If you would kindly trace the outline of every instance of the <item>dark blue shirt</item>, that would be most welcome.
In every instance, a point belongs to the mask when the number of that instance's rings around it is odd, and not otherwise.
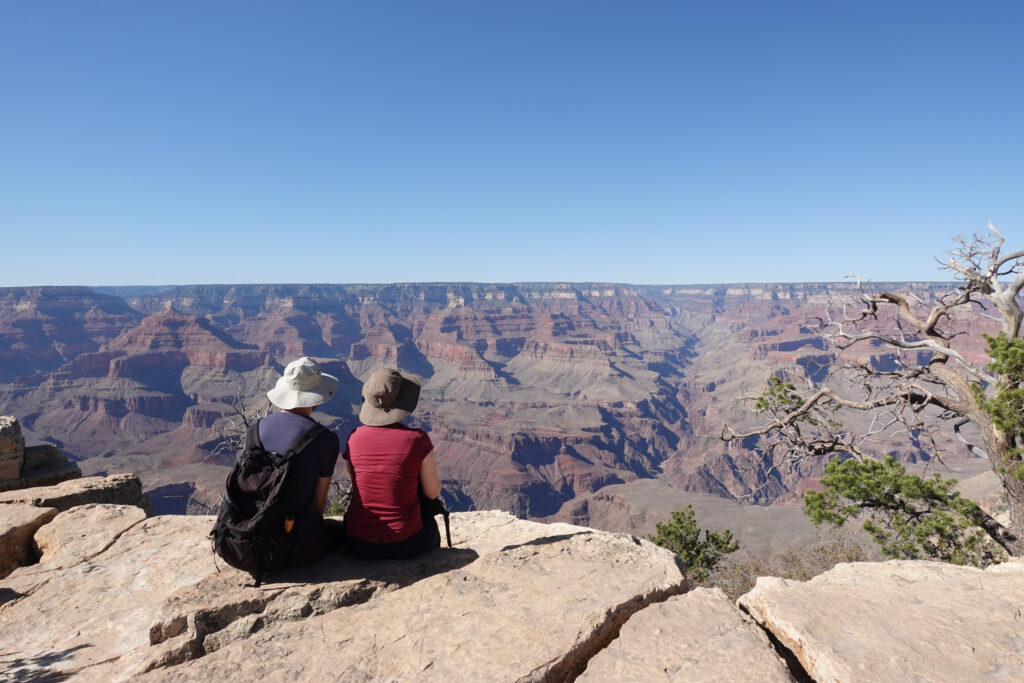
[[[315,543],[320,538],[322,517],[312,504],[318,477],[332,477],[339,452],[339,439],[333,432],[325,431],[302,451],[295,455],[291,467],[291,479],[289,489],[289,506],[295,521],[294,532],[296,547]],[[312,418],[288,412],[276,412],[260,420],[259,431],[260,440],[266,450],[282,453],[304,432],[316,424]]]

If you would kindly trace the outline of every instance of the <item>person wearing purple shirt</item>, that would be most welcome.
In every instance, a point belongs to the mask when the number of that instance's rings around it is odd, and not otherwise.
[[[318,560],[340,544],[342,531],[340,523],[323,519],[332,475],[339,455],[339,440],[336,434],[326,430],[293,457],[287,497],[290,514],[294,519],[294,544],[290,566],[296,566]],[[288,364],[274,388],[267,392],[268,399],[282,411],[265,416],[259,423],[259,438],[266,450],[282,453],[303,433],[318,424],[310,417],[316,407],[330,400],[340,384],[336,377],[322,372],[318,364],[311,358],[303,357]]]

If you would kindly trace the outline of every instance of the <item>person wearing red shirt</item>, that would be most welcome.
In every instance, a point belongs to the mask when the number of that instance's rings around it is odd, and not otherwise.
[[[421,384],[417,378],[386,368],[375,371],[364,384],[359,418],[363,425],[351,432],[343,455],[352,484],[352,498],[345,515],[345,546],[348,554],[367,559],[403,559],[416,556],[440,546],[440,536],[435,517],[421,512],[419,491],[430,500],[440,496],[441,488],[431,440],[425,431],[403,425],[399,422],[412,413],[418,402]]]

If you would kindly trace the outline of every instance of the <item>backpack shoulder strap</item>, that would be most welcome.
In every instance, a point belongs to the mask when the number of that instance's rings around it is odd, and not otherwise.
[[[319,423],[314,422],[314,425],[298,436],[283,454],[283,458],[287,460],[304,449],[324,432],[328,429]]]
[[[261,421],[258,419],[248,425],[246,433],[245,447],[248,449],[256,447],[262,450],[263,446],[259,436],[259,425]]]

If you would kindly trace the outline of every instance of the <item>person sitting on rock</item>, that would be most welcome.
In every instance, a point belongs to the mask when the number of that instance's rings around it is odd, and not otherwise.
[[[295,540],[289,565],[296,566],[318,560],[340,544],[342,533],[341,523],[323,518],[332,476],[339,454],[339,437],[329,430],[325,430],[292,458],[288,496],[294,521],[292,529]],[[273,389],[267,392],[267,398],[282,411],[270,414],[259,421],[259,438],[265,450],[282,453],[302,434],[317,424],[311,415],[316,407],[330,400],[338,389],[339,381],[336,377],[322,372],[317,362],[307,356],[288,363]]]
[[[430,499],[436,499],[441,491],[432,442],[425,431],[400,424],[417,406],[421,387],[418,379],[391,369],[377,369],[364,384],[359,419],[363,424],[350,434],[343,456],[352,482],[352,498],[344,518],[345,545],[347,552],[354,556],[367,559],[403,559],[416,556],[440,546],[439,530],[434,516],[421,512],[419,492]]]

